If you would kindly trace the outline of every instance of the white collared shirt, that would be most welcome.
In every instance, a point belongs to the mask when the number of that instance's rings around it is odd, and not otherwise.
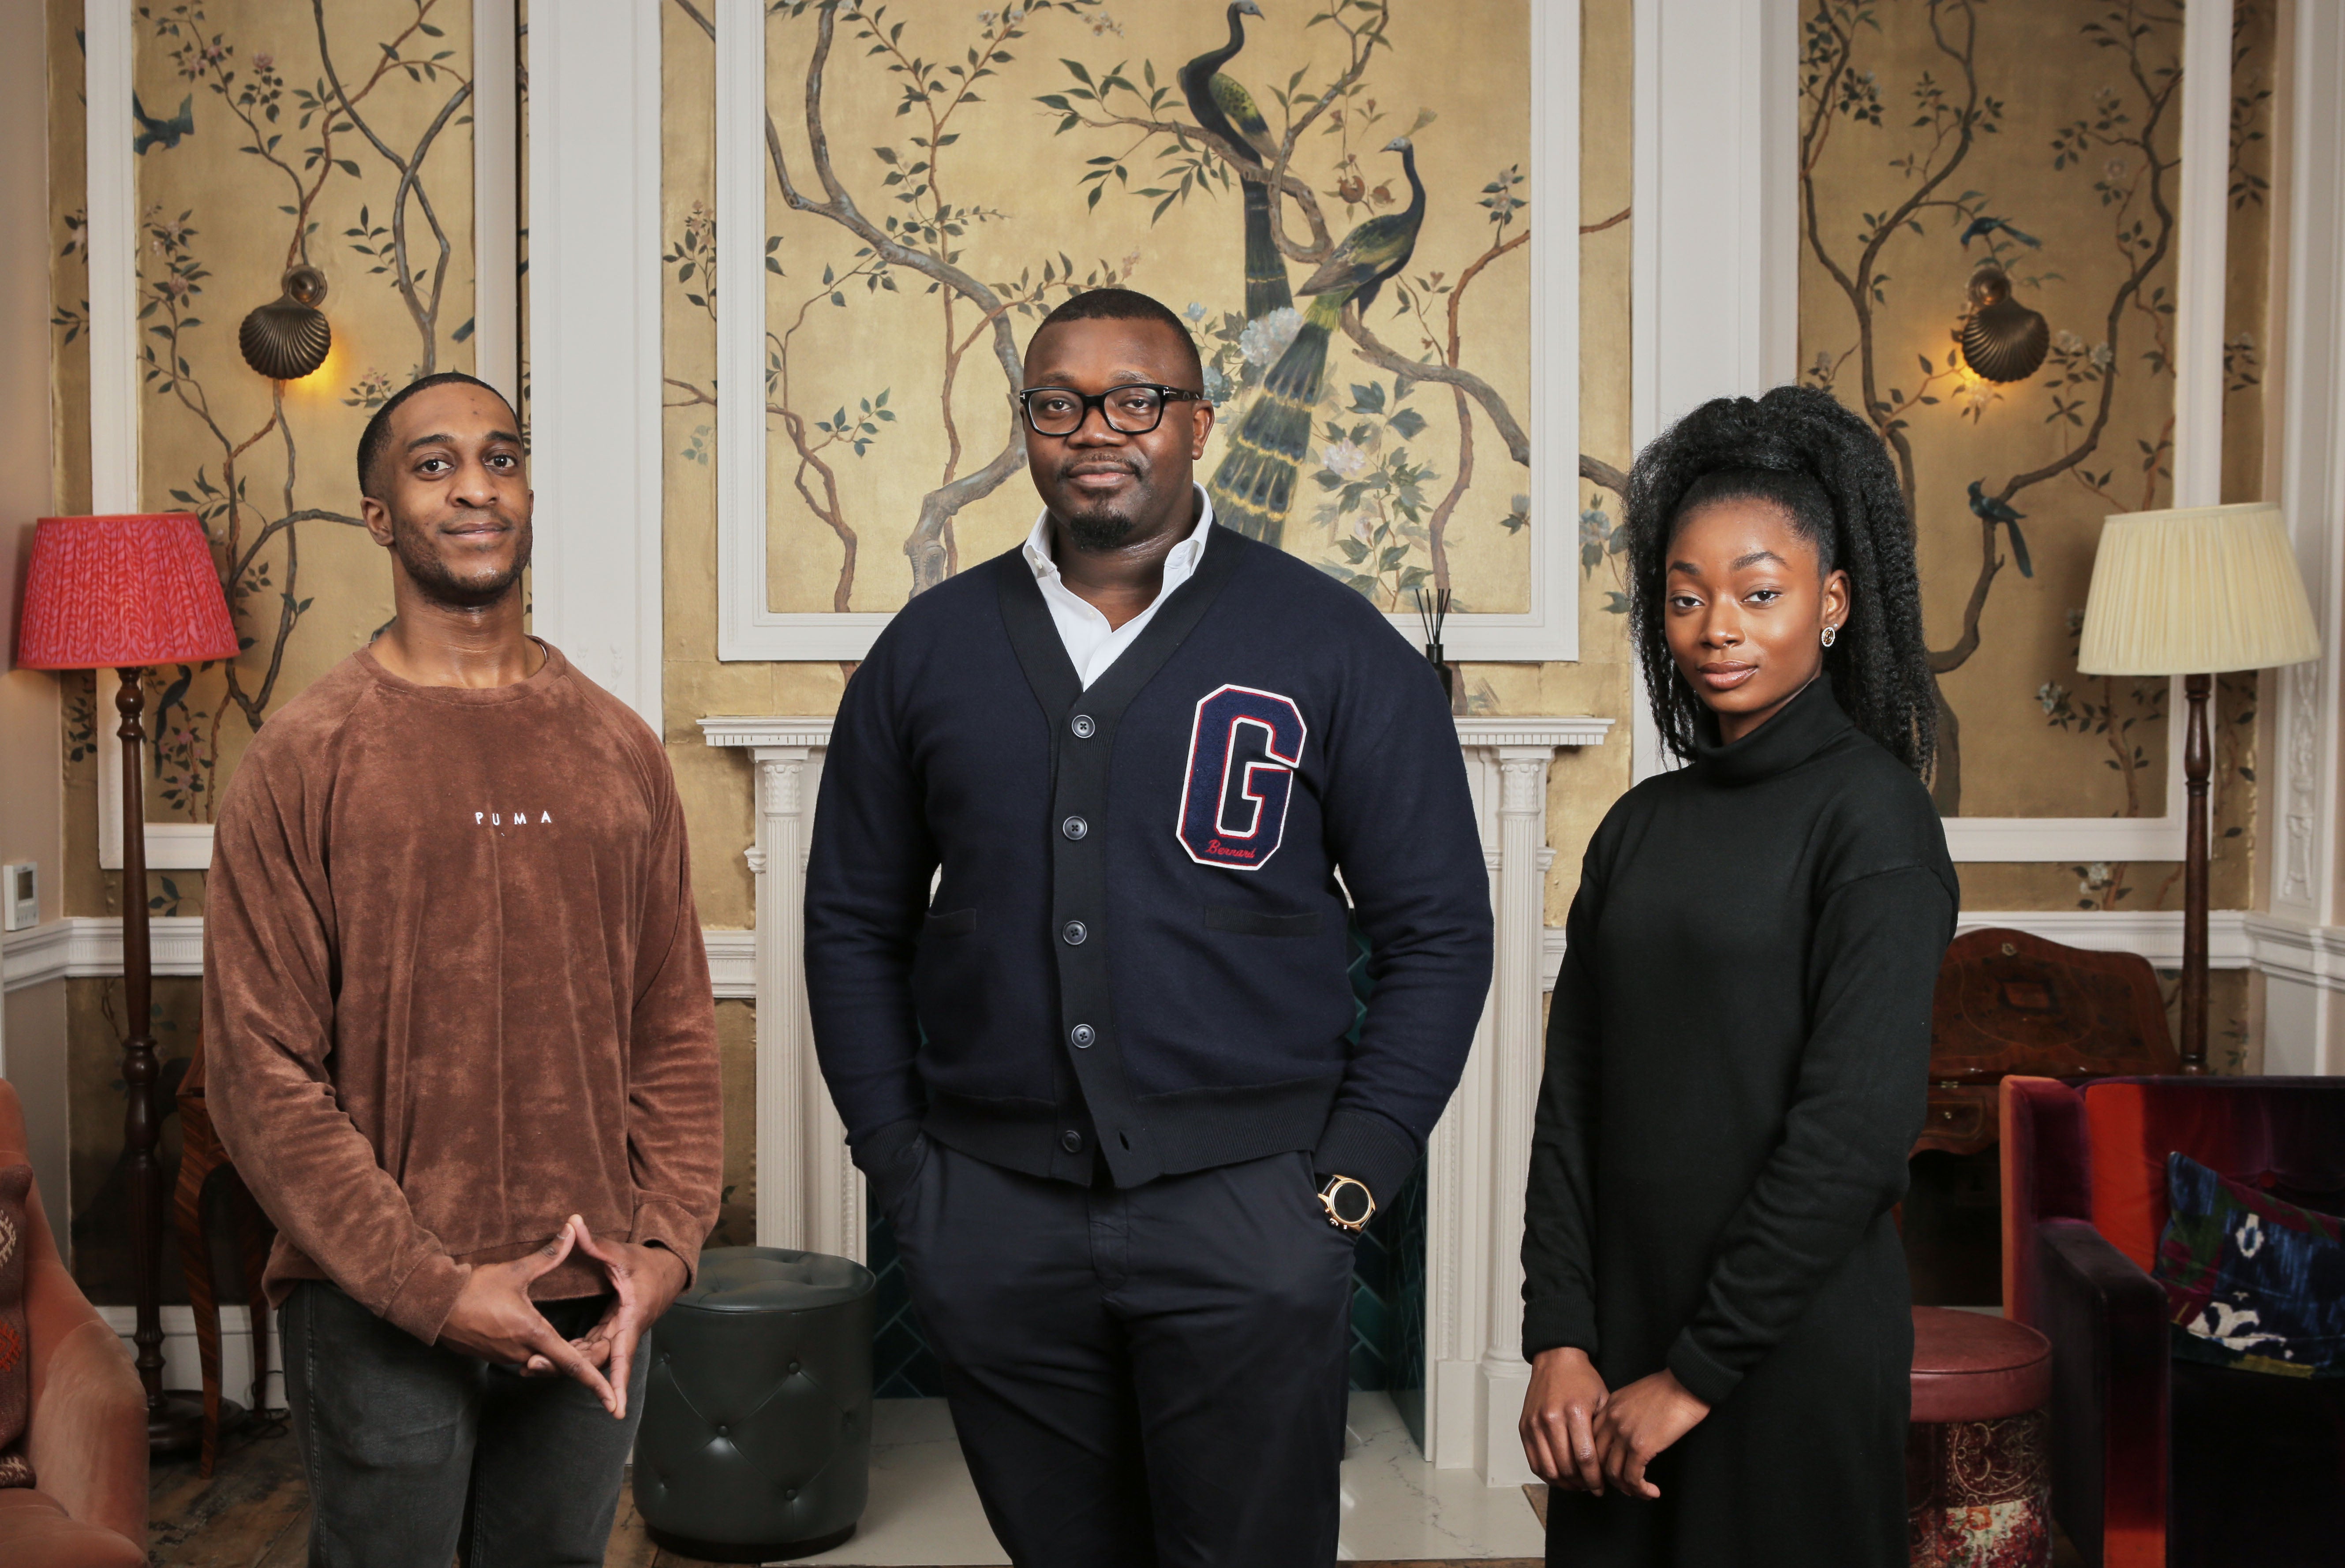
[[[1085,689],[1096,682],[1142,633],[1166,599],[1193,575],[1203,553],[1213,520],[1213,505],[1201,486],[1195,488],[1201,515],[1193,531],[1174,544],[1163,561],[1161,589],[1147,607],[1119,627],[1112,627],[1102,612],[1067,587],[1052,555],[1049,512],[1043,511],[1022,549],[1068,654]]]

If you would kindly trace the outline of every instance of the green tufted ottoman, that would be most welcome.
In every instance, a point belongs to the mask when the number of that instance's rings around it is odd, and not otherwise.
[[[872,1405],[871,1351],[875,1324],[875,1275],[843,1258],[770,1248],[722,1248],[704,1251],[696,1280],[655,1325],[644,1410],[634,1454],[633,1496],[655,1542],[681,1554],[720,1562],[760,1562],[810,1554],[838,1545],[851,1536],[867,1501]]]

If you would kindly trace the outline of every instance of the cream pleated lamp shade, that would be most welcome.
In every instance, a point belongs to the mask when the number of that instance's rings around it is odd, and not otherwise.
[[[2116,514],[2106,519],[2095,561],[2076,665],[2086,674],[2147,676],[2213,673],[2293,664],[2320,656],[2320,637],[2279,510],[2267,502]]]

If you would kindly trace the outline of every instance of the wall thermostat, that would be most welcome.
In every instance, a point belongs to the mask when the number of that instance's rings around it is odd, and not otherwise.
[[[31,928],[39,923],[38,867],[36,862],[8,863],[0,868],[0,928],[11,932]]]

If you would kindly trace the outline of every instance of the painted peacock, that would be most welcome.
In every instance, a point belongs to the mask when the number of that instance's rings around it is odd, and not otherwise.
[[[1246,319],[1251,321],[1294,304],[1286,272],[1273,233],[1268,173],[1277,148],[1266,121],[1245,87],[1221,70],[1244,46],[1242,17],[1263,15],[1255,0],[1233,0],[1226,10],[1230,35],[1224,46],[1195,57],[1179,71],[1179,79],[1189,106],[1203,128],[1223,139],[1238,167],[1244,204]]]
[[[1365,314],[1386,280],[1405,267],[1414,248],[1427,205],[1409,138],[1400,137],[1384,149],[1400,152],[1412,197],[1405,211],[1373,217],[1352,230],[1299,291],[1313,299],[1297,334],[1266,376],[1261,392],[1244,416],[1209,488],[1219,522],[1276,546],[1306,455],[1332,339],[1346,304],[1356,304]]]

